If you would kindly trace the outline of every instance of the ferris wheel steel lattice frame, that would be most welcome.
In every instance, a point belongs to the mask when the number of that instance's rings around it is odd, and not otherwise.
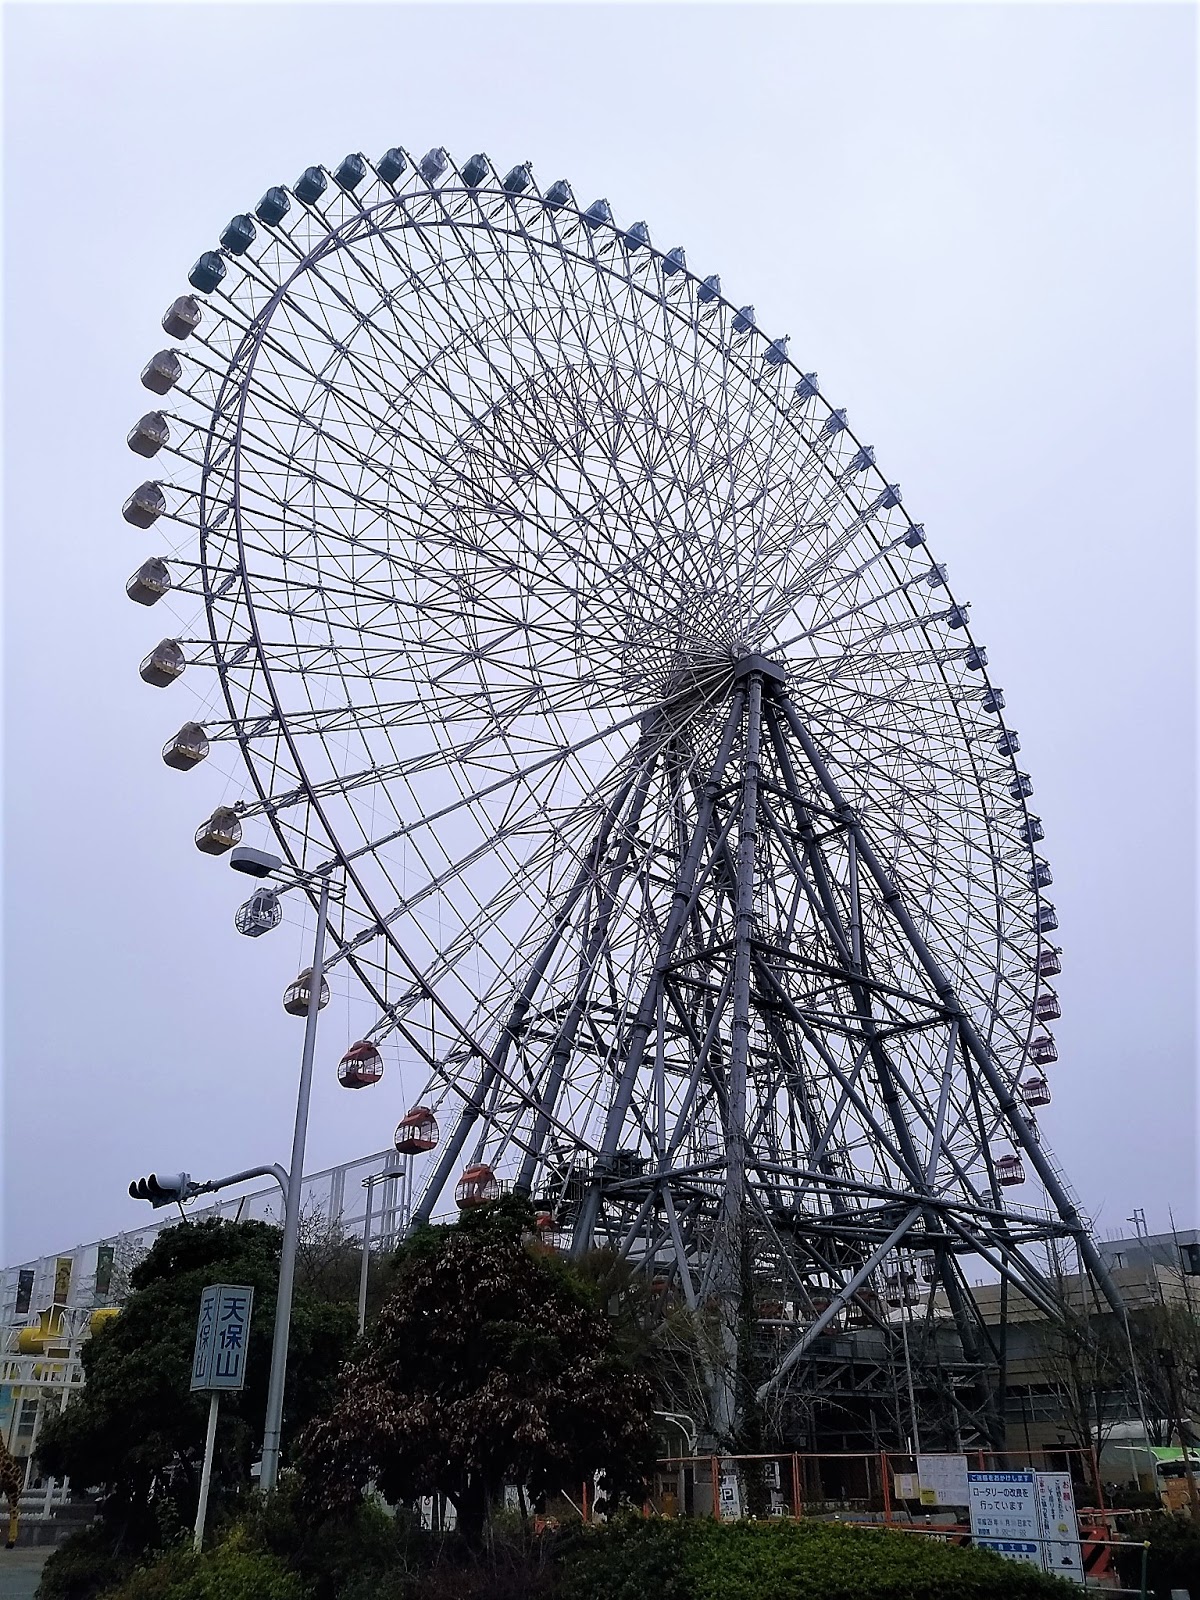
[[[418,160],[399,149],[307,172],[231,221],[163,322],[181,344],[152,358],[142,382],[166,400],[129,434],[134,451],[173,462],[126,501],[127,521],[179,527],[179,545],[135,572],[128,590],[143,605],[181,594],[202,607],[203,627],[160,642],[142,671],[160,689],[200,667],[216,671],[225,714],[187,723],[163,753],[169,765],[196,766],[215,743],[238,744],[254,792],[218,809],[196,838],[211,854],[261,820],[298,874],[342,873],[347,893],[330,918],[331,966],[348,963],[379,1011],[364,1043],[422,1065],[420,1109],[446,1125],[418,1170],[418,1221],[447,1206],[461,1168],[531,1195],[565,1248],[607,1244],[712,1326],[708,1421],[714,1439],[736,1441],[749,1407],[784,1405],[836,1326],[893,1327],[880,1289],[925,1259],[970,1364],[989,1342],[961,1266],[978,1259],[1050,1315],[1062,1297],[1044,1256],[1067,1240],[1115,1308],[1121,1301],[1030,1108],[1047,1103],[1058,956],[1029,778],[967,613],[869,448],[756,318],[637,224],[619,227],[606,201],[581,208],[564,180],[540,191],[526,163],[500,177],[482,155],[457,168],[440,149]],[[753,1371],[742,1332],[748,1294],[784,1307],[767,1371]],[[985,1437],[987,1394],[951,1408]],[[1028,1161],[1042,1200],[1013,1202]]]

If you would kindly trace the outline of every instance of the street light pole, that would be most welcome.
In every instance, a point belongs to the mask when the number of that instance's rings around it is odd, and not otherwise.
[[[330,886],[328,872],[321,879],[321,883],[291,1161],[285,1203],[285,1217],[278,1284],[261,1467],[260,1487],[265,1494],[274,1491],[278,1476],[282,1416],[298,1236],[305,1149],[318,1016],[323,980],[323,965]]]

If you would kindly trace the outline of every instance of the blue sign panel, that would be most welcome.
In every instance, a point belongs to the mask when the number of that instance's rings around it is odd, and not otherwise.
[[[992,1549],[1005,1558],[1041,1567],[1042,1559],[1034,1474],[1030,1471],[980,1472],[968,1474],[969,1507],[973,1543],[979,1547]]]

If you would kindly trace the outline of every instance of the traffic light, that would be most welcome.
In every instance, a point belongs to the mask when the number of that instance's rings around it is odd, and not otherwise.
[[[188,1173],[154,1174],[132,1181],[127,1188],[131,1198],[149,1201],[156,1208],[179,1202],[189,1197],[193,1187]]]

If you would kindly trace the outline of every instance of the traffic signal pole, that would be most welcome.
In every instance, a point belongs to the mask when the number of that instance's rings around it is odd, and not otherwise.
[[[188,1173],[164,1174],[151,1174],[146,1178],[133,1180],[127,1188],[131,1198],[147,1200],[156,1209],[173,1204],[180,1204],[199,1195],[214,1192],[262,1176],[272,1177],[280,1188],[286,1204],[288,1175],[280,1165],[273,1164],[247,1169],[219,1179],[200,1182],[193,1181]]]

